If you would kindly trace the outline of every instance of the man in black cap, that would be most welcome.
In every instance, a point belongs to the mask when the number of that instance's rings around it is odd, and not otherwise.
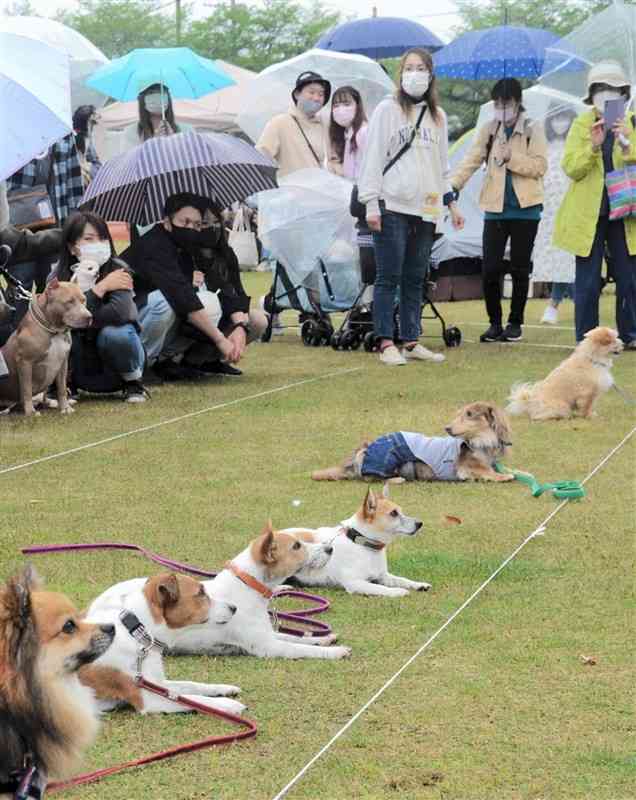
[[[269,121],[256,145],[257,149],[274,159],[278,165],[278,178],[303,168],[320,167],[325,166],[326,124],[317,113],[328,103],[331,93],[331,84],[317,73],[309,71],[299,75],[292,93],[293,105],[287,113],[277,115]]]

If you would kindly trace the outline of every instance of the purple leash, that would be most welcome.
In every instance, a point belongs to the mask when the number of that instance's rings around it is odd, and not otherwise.
[[[138,545],[125,543],[105,542],[101,543],[89,543],[46,545],[34,545],[20,549],[24,555],[34,555],[78,551],[101,550],[124,550],[138,552],[147,558],[167,568],[205,578],[215,578],[217,573],[204,570],[163,556]],[[305,630],[278,625],[278,631],[302,637],[330,635],[332,630],[329,624],[310,618],[327,610],[330,606],[330,601],[321,596],[301,591],[287,589],[275,593],[275,598],[291,597],[316,604],[308,608],[285,612],[279,611],[268,611],[273,619],[284,620],[305,626]]]

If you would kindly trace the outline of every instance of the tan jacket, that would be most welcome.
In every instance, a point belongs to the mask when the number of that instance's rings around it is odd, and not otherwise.
[[[256,145],[257,149],[275,160],[279,168],[277,177],[280,178],[299,169],[325,167],[326,133],[324,124],[319,115],[309,118],[294,106],[288,113],[277,115],[268,122]],[[318,157],[317,160],[298,127],[298,122]]]
[[[494,120],[486,124],[478,131],[472,146],[462,161],[450,175],[450,184],[460,191],[470,178],[486,159],[489,137],[493,136],[489,159],[479,200],[480,208],[487,212],[503,212],[506,169],[512,173],[512,184],[521,209],[543,203],[543,176],[547,170],[547,146],[542,123],[532,123],[523,111],[519,116],[509,142],[512,154],[508,163],[499,165],[497,161],[497,138],[501,123]]]

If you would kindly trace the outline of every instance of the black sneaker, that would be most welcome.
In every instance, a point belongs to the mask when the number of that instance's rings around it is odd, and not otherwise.
[[[202,373],[197,369],[183,363],[178,363],[171,360],[163,360],[165,361],[155,363],[153,368],[155,373],[164,381],[169,382],[185,380],[195,380],[202,377]]]
[[[126,381],[124,385],[123,394],[123,401],[130,403],[142,403],[151,398],[150,395],[140,381]]]
[[[228,363],[220,361],[213,362],[204,362],[195,368],[205,375],[217,375],[237,377],[243,374],[241,370]]]
[[[502,335],[503,331],[501,325],[495,325],[491,324],[489,328],[480,336],[480,342],[492,342],[499,341]]]
[[[514,342],[521,341],[523,337],[522,330],[521,326],[516,324],[508,323],[502,334],[501,333],[500,341],[509,342]]]

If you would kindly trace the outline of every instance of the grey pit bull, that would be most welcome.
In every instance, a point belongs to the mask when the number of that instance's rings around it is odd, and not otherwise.
[[[0,381],[0,403],[10,404],[20,402],[26,416],[34,415],[33,396],[43,392],[55,379],[59,409],[62,414],[72,413],[73,409],[67,398],[66,383],[71,340],[69,328],[87,328],[93,317],[86,307],[85,297],[76,284],[53,279],[43,293],[33,298],[28,311],[1,351],[9,372],[8,376]]]

